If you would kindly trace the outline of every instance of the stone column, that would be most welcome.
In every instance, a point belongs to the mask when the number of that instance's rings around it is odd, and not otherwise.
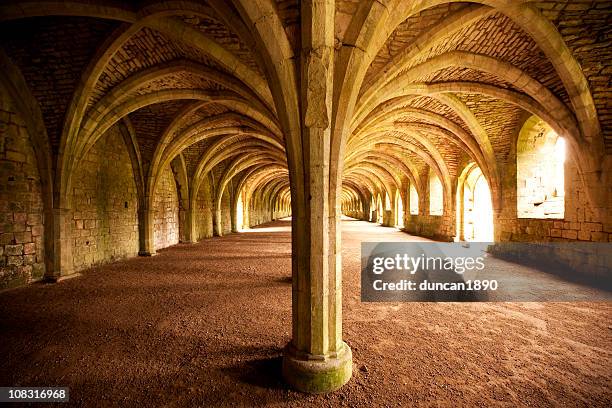
[[[230,212],[231,226],[231,230],[233,233],[237,233],[239,229],[239,227],[237,224],[237,202],[238,198],[235,194],[231,194],[230,197]]]
[[[251,198],[248,195],[247,197],[246,188],[243,197],[243,225],[239,227],[242,229],[248,229],[250,226],[249,199]]]
[[[307,392],[327,392],[339,388],[350,379],[352,371],[352,356],[350,348],[341,339],[341,272],[339,264],[330,260],[337,255],[329,248],[335,247],[336,231],[330,227],[330,219],[336,218],[336,208],[329,209],[329,172],[333,78],[334,0],[304,0],[301,5],[302,31],[301,79],[302,123],[302,165],[305,202],[296,204],[294,208],[305,213],[294,215],[292,237],[294,244],[292,308],[293,314],[293,326],[292,339],[285,349],[283,360],[283,374],[286,381],[296,389]]]
[[[154,213],[152,208],[147,203],[138,209],[139,245],[139,249],[138,256],[152,256],[156,255],[154,241]]]
[[[222,214],[221,210],[220,205],[215,205],[213,220],[213,232],[214,236],[223,236],[222,218]]]
[[[180,236],[180,242],[187,243],[193,243],[197,242],[195,228],[195,217],[193,211],[191,207],[185,209],[181,207],[179,210]]]
[[[364,221],[369,221],[370,205],[369,200],[368,202],[367,200],[362,203],[363,212],[361,215],[361,219]]]
[[[393,211],[391,210],[384,210],[383,213],[383,226],[389,227],[393,227],[394,226],[394,222]]]
[[[188,209],[186,209],[181,205],[179,203],[179,242],[182,243],[187,243],[189,242],[187,229],[188,229],[187,224],[188,213]]]
[[[61,277],[74,273],[73,265],[72,242],[72,230],[73,214],[71,209],[61,208],[53,208],[51,214],[53,218],[51,225],[51,231],[44,233],[51,233],[53,236],[53,252],[47,255],[48,261],[45,274],[45,280],[55,282]]]

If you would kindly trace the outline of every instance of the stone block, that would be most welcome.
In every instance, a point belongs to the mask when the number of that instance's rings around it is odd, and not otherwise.
[[[6,245],[5,248],[5,254],[9,256],[16,256],[14,255],[21,256],[23,253],[23,245],[19,244],[20,245]]]
[[[20,152],[11,151],[7,151],[5,156],[7,160],[15,162],[25,162],[26,160],[26,155]]]
[[[35,263],[36,261],[36,256],[34,255],[24,255],[23,258],[23,264],[26,265],[31,265]]]
[[[45,267],[44,263],[36,263],[32,265],[32,277],[35,279],[42,278],[44,275],[45,271]]]
[[[2,232],[7,233],[13,232],[13,226],[12,221],[9,221],[0,225],[0,231],[4,231]]]
[[[600,242],[606,242],[608,237],[608,234],[603,232],[595,231],[590,233],[590,239],[591,241]]]
[[[0,245],[4,245],[11,244],[14,238],[14,234],[12,233],[2,233],[4,234],[0,234]]]
[[[26,243],[24,246],[23,252],[25,255],[34,254],[36,251],[36,247],[35,243]]]
[[[17,232],[13,235],[15,235],[15,242],[18,243],[27,243],[32,242],[32,234],[29,230],[24,232]]]
[[[577,239],[578,237],[577,231],[573,230],[564,230],[562,234],[562,237],[568,239]]]
[[[19,266],[23,264],[23,257],[21,256],[8,256],[7,259],[7,265],[10,266]]]
[[[28,282],[31,280],[32,266],[30,265],[22,265],[24,266],[19,266],[17,270],[18,273],[26,278]]]
[[[36,237],[44,235],[43,234],[43,226],[41,225],[35,225],[37,226],[33,226],[31,232],[33,234],[31,235]]]
[[[582,228],[583,230],[592,231],[602,231],[603,229],[603,225],[600,223],[585,222],[584,224],[583,222]]]
[[[26,223],[27,219],[27,214],[25,213],[14,213],[13,216],[13,221],[16,223]]]
[[[21,222],[16,222],[12,224],[12,232],[23,232],[27,229],[25,221]]]
[[[40,214],[32,213],[27,215],[27,224],[31,226],[39,225],[42,224],[42,215]]]
[[[590,241],[591,239],[591,234],[589,231],[585,231],[581,230],[582,231],[578,231],[578,239],[581,240],[586,241]]]

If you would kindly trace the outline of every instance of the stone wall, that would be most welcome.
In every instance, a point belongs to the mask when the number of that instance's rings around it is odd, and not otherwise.
[[[173,174],[169,165],[162,173],[155,194],[153,206],[154,216],[154,241],[156,250],[179,243],[179,205],[176,184]]]
[[[43,202],[37,160],[27,130],[5,95],[0,92],[0,289],[17,286],[42,278],[45,270],[44,259],[44,243],[43,239],[44,229]]]
[[[443,241],[451,241],[455,233],[453,226],[453,221],[452,217],[445,216],[425,215],[412,215],[408,214],[405,219],[405,224],[403,230],[411,234],[426,237]]]
[[[137,193],[129,155],[119,130],[115,125],[104,135],[87,154],[76,171],[73,183],[73,222],[72,229],[73,243],[72,247],[74,271],[76,271],[98,264],[136,255],[138,251]]]
[[[496,217],[495,230],[496,240],[501,241],[536,242],[588,241],[597,242],[608,242],[612,240],[612,231],[605,230],[605,223],[591,210],[583,184],[580,179],[574,160],[569,156],[565,164],[565,214],[563,219],[552,219],[516,218],[517,210],[515,175],[516,175],[516,161],[511,161],[505,164],[501,170],[505,176],[502,181],[502,197],[503,205],[501,213]]]
[[[425,189],[418,197],[418,214],[414,215],[407,211],[404,212],[404,225],[403,230],[411,234],[426,237],[443,241],[452,241],[456,232],[454,212],[456,208],[447,208],[447,204],[443,199],[442,208],[442,215],[434,215],[430,214],[430,200],[431,174],[428,169],[420,174],[422,185]],[[410,208],[411,204],[411,199],[410,194],[406,194],[406,203],[405,208]],[[452,184],[456,185],[456,179],[452,178]],[[455,196],[450,202],[455,203]]]
[[[500,241],[493,249],[497,256],[519,262],[538,263],[544,255],[549,259],[555,259],[558,265],[591,277],[609,279],[609,265],[612,260],[607,247],[585,244],[601,242],[612,242],[612,230],[590,207],[584,185],[581,180],[574,160],[570,155],[565,163],[565,213],[563,219],[551,219],[517,218],[516,190],[513,186],[516,169],[516,162],[509,162],[502,169],[505,175],[502,190],[504,206],[495,223],[496,241]],[[538,244],[515,246],[513,242],[532,243]],[[557,245],[553,243],[570,243],[567,245]]]
[[[494,250],[498,256],[525,262],[536,262],[541,258],[544,250],[562,266],[594,276],[603,276],[607,273],[601,264],[605,258],[599,252],[602,246],[586,246],[581,244],[593,242],[612,242],[612,227],[605,222],[607,214],[596,214],[589,202],[587,187],[593,195],[602,191],[601,186],[597,185],[585,186],[578,171],[576,158],[568,147],[564,168],[564,217],[559,219],[527,218],[516,218],[519,213],[517,205],[517,160],[516,147],[510,153],[506,162],[499,162],[502,188],[501,209],[495,217],[494,229],[496,245]],[[537,245],[515,247],[511,242],[538,243]],[[575,245],[564,246],[543,244],[541,243],[575,243]]]

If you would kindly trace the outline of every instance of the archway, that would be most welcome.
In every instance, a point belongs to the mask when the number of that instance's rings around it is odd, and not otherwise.
[[[371,200],[369,212],[369,221],[371,222],[375,222],[376,220],[376,203],[373,195],[371,198]]]
[[[489,185],[481,169],[474,163],[470,163],[463,171],[458,181],[457,198],[457,238],[460,240],[482,242],[493,242],[494,236],[493,210],[491,193]]]
[[[243,195],[242,191],[241,191],[238,196],[237,200],[236,215],[236,221],[237,231],[242,231],[244,228],[244,210]]]
[[[429,215],[439,216],[443,215],[444,207],[444,190],[440,179],[434,172],[430,170],[429,177]]]
[[[395,222],[395,226],[398,228],[403,228],[404,226],[404,213],[403,202],[399,190],[396,191],[395,200],[395,213],[396,217]]]
[[[409,197],[410,211],[410,215],[418,215],[419,213],[419,196],[416,188],[414,184],[411,183],[409,189]]]

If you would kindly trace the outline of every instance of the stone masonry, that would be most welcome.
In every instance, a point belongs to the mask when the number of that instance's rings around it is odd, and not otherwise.
[[[44,257],[44,215],[39,174],[33,149],[28,132],[19,116],[6,96],[0,94],[0,261],[0,289],[26,284],[42,278],[45,270]]]

